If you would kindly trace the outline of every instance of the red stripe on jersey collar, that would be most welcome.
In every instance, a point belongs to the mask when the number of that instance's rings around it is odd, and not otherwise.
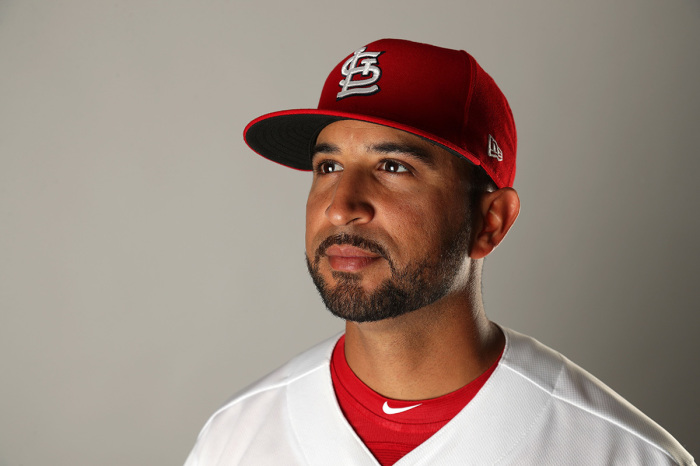
[[[347,363],[344,352],[345,336],[342,336],[334,348],[331,360],[331,373],[334,389],[340,406],[347,420],[361,439],[382,465],[391,465],[430,437],[449,421],[471,401],[488,379],[498,365],[500,358],[486,371],[464,387],[440,397],[424,400],[410,401],[396,400],[384,397],[365,385],[352,371]],[[390,410],[395,414],[388,414],[382,409],[386,402]],[[408,411],[401,409],[411,407]]]

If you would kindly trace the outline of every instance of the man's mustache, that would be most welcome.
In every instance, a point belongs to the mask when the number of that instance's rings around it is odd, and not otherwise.
[[[315,258],[314,257],[315,263],[319,262],[321,257],[326,253],[327,248],[333,245],[348,245],[364,249],[380,256],[388,261],[391,266],[391,261],[387,252],[379,243],[360,236],[343,233],[343,234],[331,235],[321,242],[316,251]]]

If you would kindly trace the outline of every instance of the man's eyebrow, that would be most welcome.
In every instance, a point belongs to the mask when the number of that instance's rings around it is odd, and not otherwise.
[[[404,143],[387,142],[385,143],[374,144],[368,147],[370,151],[388,154],[395,153],[403,154],[415,158],[428,165],[434,166],[435,162],[433,155],[426,149],[417,145]]]
[[[311,157],[312,161],[317,154],[321,153],[332,154],[336,154],[340,152],[340,148],[336,145],[328,143],[318,143],[312,148],[311,153]]]
[[[403,154],[416,159],[428,165],[433,166],[436,164],[433,156],[429,151],[424,148],[414,144],[391,142],[385,142],[370,145],[366,148],[370,152],[376,152],[384,154]],[[340,147],[334,144],[328,143],[318,143],[311,149],[311,161],[317,154],[337,154],[341,152]]]

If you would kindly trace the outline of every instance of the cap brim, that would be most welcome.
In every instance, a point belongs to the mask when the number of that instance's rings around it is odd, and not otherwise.
[[[318,135],[324,127],[336,121],[349,119],[363,121],[390,127],[411,133],[436,144],[454,154],[465,158],[475,165],[480,165],[479,160],[469,152],[442,139],[431,134],[412,127],[391,121],[366,115],[313,109],[300,109],[270,113],[259,117],[249,123],[244,130],[244,140],[255,152],[268,159],[291,168],[308,171],[312,169],[311,158],[312,149]]]

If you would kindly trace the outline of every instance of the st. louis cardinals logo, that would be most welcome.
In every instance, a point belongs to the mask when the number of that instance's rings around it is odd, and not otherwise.
[[[345,79],[341,80],[339,84],[342,90],[337,94],[337,100],[353,95],[369,95],[378,92],[380,89],[376,82],[381,78],[381,70],[378,65],[377,57],[384,52],[366,52],[366,47],[362,47],[354,52],[354,54],[342,65],[341,72]],[[355,75],[361,75],[364,79],[355,79]]]

